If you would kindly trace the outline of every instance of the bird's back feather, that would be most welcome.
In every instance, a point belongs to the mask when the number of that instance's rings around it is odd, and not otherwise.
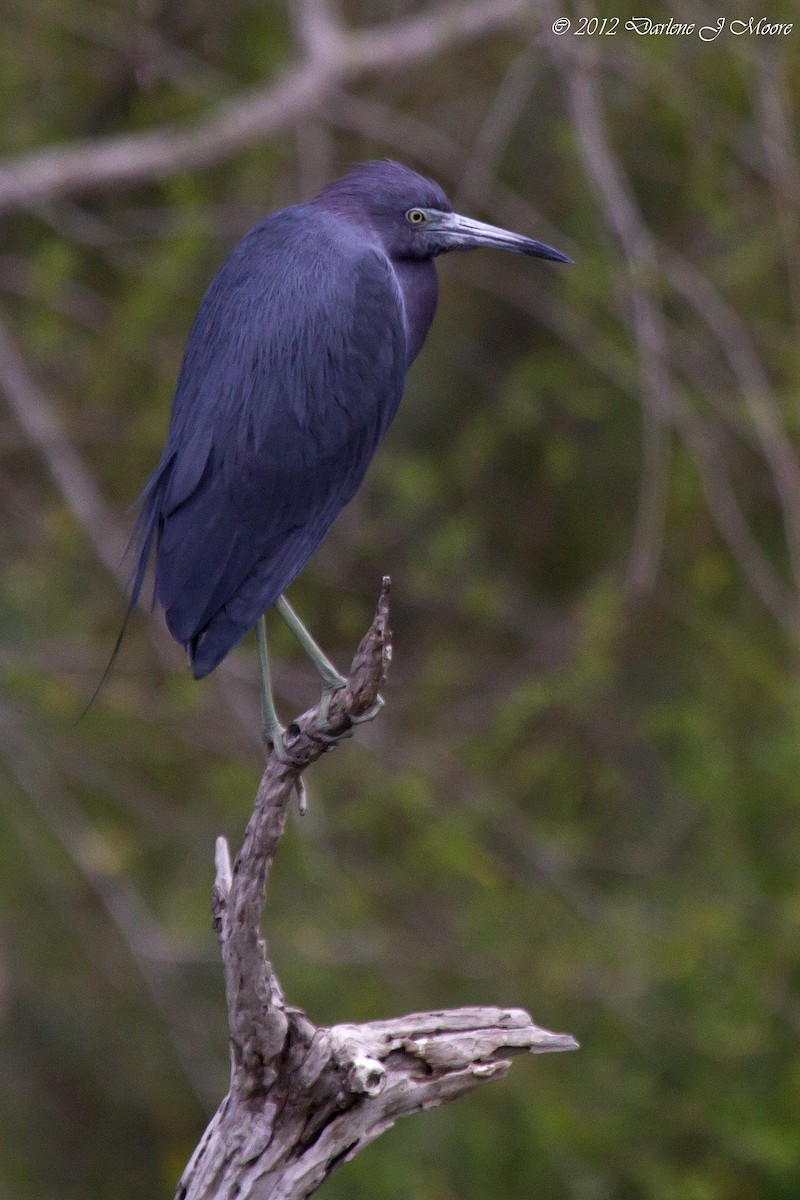
[[[156,545],[156,593],[174,638],[186,645],[197,678],[210,672],[299,573],[361,481],[379,441],[394,416],[401,397],[408,357],[402,298],[391,265],[378,246],[365,241],[343,218],[300,205],[269,217],[235,248],[209,287],[190,333],[176,390],[169,435],[162,459],[145,492],[139,522],[141,549],[133,584],[138,594],[153,541]]]

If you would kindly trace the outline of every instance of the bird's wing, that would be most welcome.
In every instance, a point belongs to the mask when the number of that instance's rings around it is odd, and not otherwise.
[[[406,370],[406,340],[402,303],[390,263],[377,250],[354,245],[331,228],[309,229],[301,208],[272,217],[239,244],[211,285],[191,331],[178,383],[170,431],[162,462],[145,496],[144,522],[148,520],[158,542],[156,588],[173,636],[186,644],[199,637],[218,613],[240,629],[236,641],[298,573],[357,488],[378,443],[397,410]]]

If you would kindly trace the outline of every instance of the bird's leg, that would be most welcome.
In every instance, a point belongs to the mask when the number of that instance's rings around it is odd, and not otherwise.
[[[317,718],[318,727],[326,723],[331,699],[335,692],[345,686],[347,681],[336,669],[314,639],[285,597],[281,594],[276,601],[276,607],[285,622],[311,661],[322,680],[322,691]],[[347,736],[348,730],[340,736]]]
[[[279,720],[275,706],[271,683],[271,676],[268,653],[265,616],[263,613],[257,624],[257,634],[262,683],[262,735],[280,762],[288,764],[292,762],[291,756],[287,753],[284,742],[284,729]],[[295,785],[297,793],[299,810],[302,816],[306,813],[307,803],[306,789],[300,774]]]
[[[262,614],[257,623],[257,631],[259,658],[261,674],[262,726],[262,734],[264,741],[271,745],[278,759],[283,762],[290,761],[285,749],[283,737],[285,731],[278,717],[273,695],[267,643],[266,622],[265,616]]]
[[[297,614],[282,594],[277,600],[275,605],[279,613],[306,653],[322,678],[324,688],[332,693],[345,686],[347,681],[335,668],[306,628]]]
[[[284,596],[280,596],[276,602],[276,607],[289,628],[295,636],[322,678],[323,685],[316,723],[319,729],[326,723],[331,700],[336,691],[345,686],[347,681],[336,669],[319,646]],[[379,696],[376,702],[368,712],[358,716],[351,716],[349,720],[351,725],[363,723],[374,718],[383,706],[384,700]],[[336,736],[326,735],[332,743],[349,735],[353,731],[349,728]]]

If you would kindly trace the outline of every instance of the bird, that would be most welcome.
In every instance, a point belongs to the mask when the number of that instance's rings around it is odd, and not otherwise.
[[[485,246],[567,264],[572,259],[545,243],[457,214],[439,185],[396,161],[380,160],[358,164],[311,199],[270,214],[234,247],[209,285],[190,330],[177,379],[167,437],[160,461],[142,493],[133,536],[138,551],[131,582],[129,613],[138,600],[150,561],[155,559],[154,598],[162,607],[170,634],[184,647],[194,678],[207,677],[254,626],[258,632],[264,740],[282,760],[289,761],[272,692],[265,615],[274,605],[314,664],[322,679],[319,725],[323,724],[332,694],[345,683],[284,596],[357,489],[400,404],[409,367],[422,348],[434,316],[438,297],[437,256]]]

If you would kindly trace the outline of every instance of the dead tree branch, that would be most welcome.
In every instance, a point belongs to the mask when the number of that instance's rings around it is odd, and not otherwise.
[[[356,653],[346,687],[335,695],[324,730],[317,727],[318,708],[309,710],[288,728],[286,743],[294,761],[286,765],[270,755],[240,851],[232,867],[225,839],[218,839],[212,909],[224,965],[231,1045],[231,1086],[190,1161],[179,1184],[176,1200],[302,1200],[315,1191],[339,1163],[348,1160],[404,1115],[442,1104],[508,1072],[512,1055],[574,1049],[578,1045],[571,1036],[540,1029],[523,1010],[479,1007],[411,1014],[402,1018],[318,1028],[302,1011],[287,1004],[271,964],[259,928],[270,870],[285,827],[288,806],[304,769],[329,748],[324,736],[337,733],[374,704],[390,663],[391,647],[388,623],[388,582],[385,578],[373,623]]]

